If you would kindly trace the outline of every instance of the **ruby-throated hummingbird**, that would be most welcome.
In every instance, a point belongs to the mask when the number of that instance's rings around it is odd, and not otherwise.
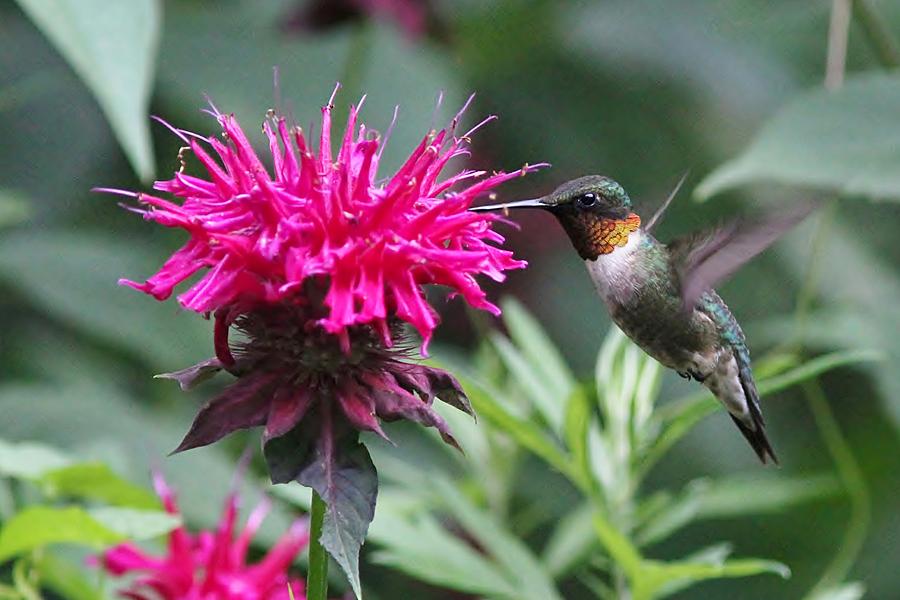
[[[679,188],[675,190],[644,226],[624,188],[605,176],[587,176],[567,182],[543,198],[472,208],[475,212],[538,207],[552,213],[562,225],[588,269],[597,290],[618,327],[641,348],[665,366],[706,386],[721,402],[762,462],[778,461],[765,432],[757,388],[751,370],[750,355],[742,329],[713,286],[731,274],[809,214],[814,206],[806,205],[757,222],[739,221],[708,231],[688,235],[663,245],[651,232]]]

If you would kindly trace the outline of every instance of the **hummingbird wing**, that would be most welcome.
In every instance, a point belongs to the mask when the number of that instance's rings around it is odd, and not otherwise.
[[[652,233],[655,227],[658,223],[670,204],[677,194],[688,176],[690,171],[686,171],[682,176],[674,188],[664,202],[657,209],[653,215],[643,227],[648,233]]]
[[[684,309],[693,308],[702,294],[737,271],[742,265],[761,252],[808,216],[819,205],[811,201],[789,211],[774,213],[758,221],[738,220],[717,228],[688,235],[674,240],[667,245],[680,283]]]

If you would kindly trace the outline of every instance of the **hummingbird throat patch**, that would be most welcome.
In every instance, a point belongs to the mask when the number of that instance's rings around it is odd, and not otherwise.
[[[626,218],[621,220],[609,219],[600,219],[596,224],[592,233],[592,240],[595,251],[599,254],[610,254],[618,247],[622,247],[626,245],[628,241],[629,234],[639,229],[641,222],[640,216],[635,213],[630,213]]]

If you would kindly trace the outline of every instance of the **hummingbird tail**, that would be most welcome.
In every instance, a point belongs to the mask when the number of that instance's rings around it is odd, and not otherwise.
[[[748,422],[730,413],[730,415],[737,426],[749,443],[763,464],[767,463],[769,459],[775,464],[780,463],[765,433],[765,425],[759,402],[759,396],[748,360],[744,359],[746,357],[737,356],[739,364],[739,379],[745,396],[750,418]]]
[[[767,464],[770,458],[774,464],[778,464],[779,462],[770,444],[763,427],[757,424],[755,429],[742,422],[739,418],[733,415],[729,415],[747,440],[763,464]]]

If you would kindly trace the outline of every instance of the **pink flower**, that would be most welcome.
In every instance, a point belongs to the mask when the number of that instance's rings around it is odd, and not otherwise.
[[[146,282],[121,281],[160,300],[170,297],[175,287],[200,271],[206,274],[177,297],[183,307],[201,313],[214,313],[219,331],[216,354],[224,363],[231,364],[224,331],[240,316],[267,305],[308,305],[304,283],[325,291],[324,313],[315,320],[326,331],[342,338],[346,350],[348,328],[359,324],[374,327],[388,348],[393,344],[388,324],[394,316],[416,327],[426,348],[439,319],[422,292],[423,284],[446,285],[474,307],[499,315],[499,309],[487,299],[474,277],[481,274],[501,282],[505,271],[526,266],[497,245],[504,239],[490,227],[495,215],[467,212],[473,200],[535,167],[484,177],[484,171],[463,170],[446,177],[440,175],[451,159],[467,154],[466,145],[473,130],[459,137],[453,135],[459,116],[448,129],[426,135],[398,172],[382,181],[377,174],[382,149],[379,135],[363,126],[356,127],[358,108],[353,106],[336,159],[331,152],[331,103],[322,109],[322,130],[318,153],[314,153],[300,128],[289,126],[284,118],[272,116],[263,124],[274,169],[268,172],[233,116],[214,112],[224,131],[224,141],[179,133],[206,171],[206,178],[176,172],[172,179],[155,183],[154,188],[178,198],[179,203],[151,194],[104,190],[136,197],[147,209],[136,209],[148,220],[187,231],[191,239]],[[217,162],[205,148],[207,144],[218,157]]]
[[[243,531],[235,538],[235,527],[238,505],[237,495],[232,494],[226,502],[222,519],[216,531],[203,531],[192,535],[182,525],[170,533],[167,553],[163,556],[150,555],[132,543],[123,543],[105,552],[96,562],[113,577],[136,576],[129,588],[120,592],[121,596],[135,600],[288,600],[290,586],[295,600],[306,599],[302,580],[289,578],[288,569],[296,556],[307,544],[309,538],[306,523],[298,520],[274,547],[257,564],[247,564],[246,555],[251,540],[268,511],[268,503],[261,504],[251,514]],[[158,474],[154,479],[155,486],[168,514],[179,515],[175,496]]]
[[[480,274],[501,282],[505,271],[526,265],[498,246],[504,239],[490,227],[497,216],[468,211],[474,200],[537,167],[528,165],[512,173],[465,170],[443,174],[450,160],[468,155],[469,136],[480,126],[457,136],[458,115],[446,129],[426,135],[395,174],[381,178],[377,174],[384,143],[378,134],[357,123],[358,107],[352,107],[336,157],[331,152],[331,101],[322,110],[321,134],[316,152],[300,130],[271,112],[263,126],[271,156],[271,171],[263,164],[233,116],[212,111],[224,130],[224,141],[174,129],[205,170],[204,176],[188,175],[183,167],[170,179],[154,185],[170,197],[105,189],[137,199],[144,219],[188,232],[188,241],[145,283],[122,282],[163,301],[179,284],[203,272],[177,299],[184,308],[215,317],[214,343],[216,358],[165,376],[178,380],[183,389],[223,369],[238,379],[201,409],[177,452],[210,444],[239,429],[263,426],[263,450],[273,483],[295,480],[316,490],[328,505],[322,542],[350,575],[356,572],[357,555],[374,512],[378,475],[364,445],[359,443],[359,430],[385,436],[380,423],[404,418],[437,429],[445,442],[457,446],[445,420],[432,408],[435,398],[472,415],[472,407],[457,380],[450,373],[411,361],[412,350],[404,346],[404,322],[421,334],[423,354],[439,319],[422,291],[425,284],[441,284],[476,308],[499,314],[475,279]],[[239,343],[228,343],[232,326],[244,333]]]

